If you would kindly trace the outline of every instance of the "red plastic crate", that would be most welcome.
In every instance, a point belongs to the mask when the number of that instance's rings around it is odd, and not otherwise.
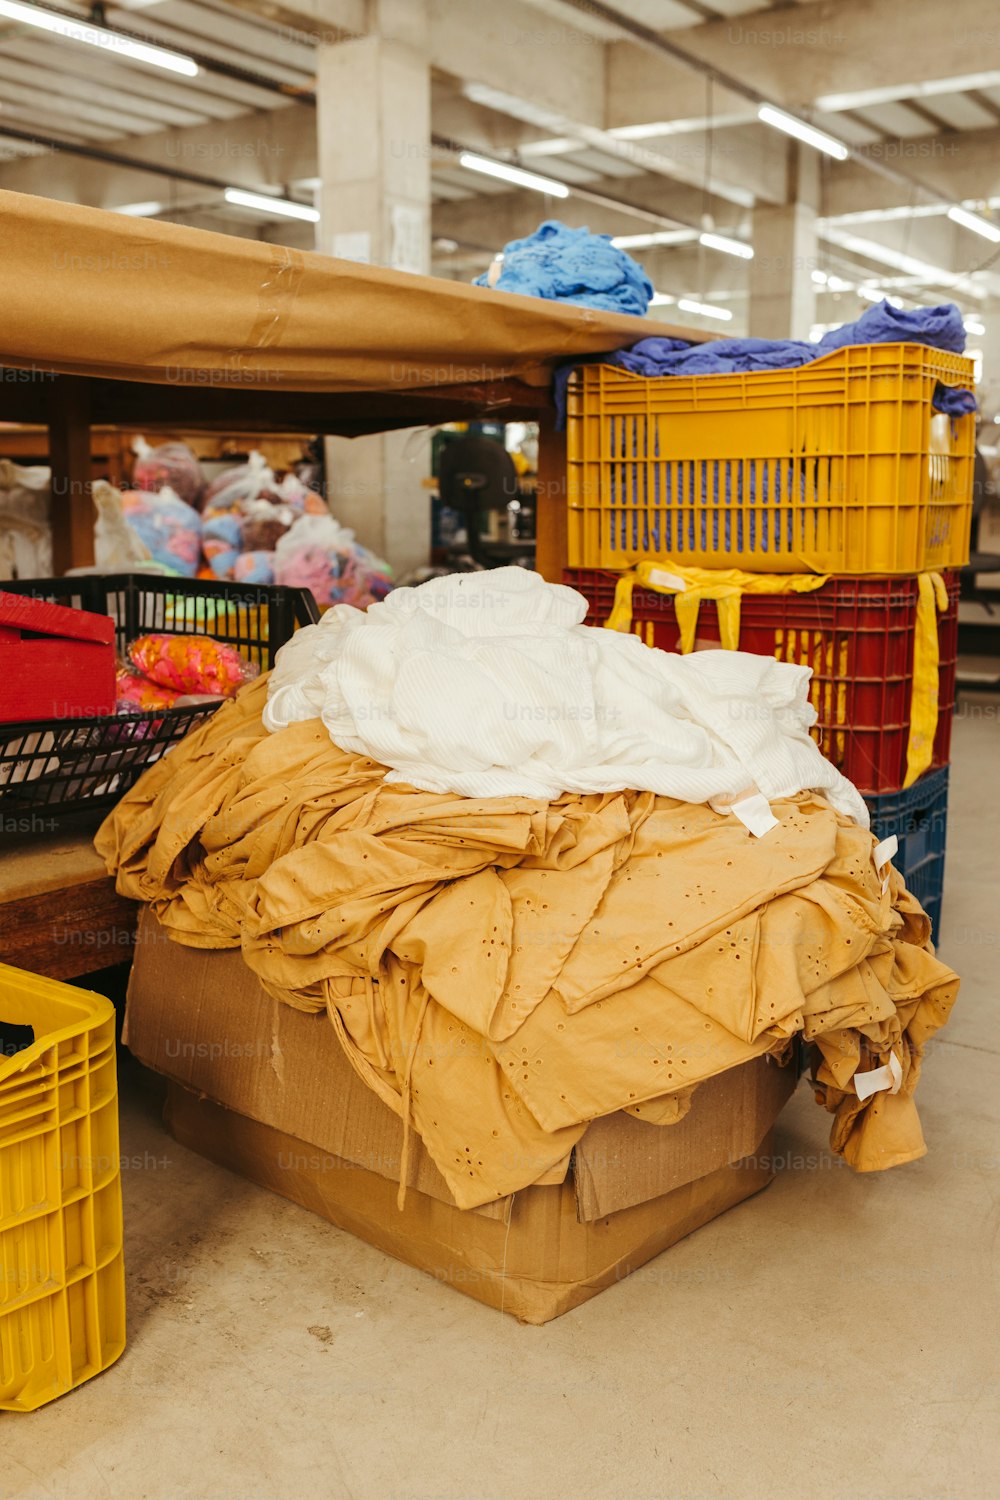
[[[810,699],[818,715],[812,733],[827,757],[866,795],[900,790],[905,779],[910,723],[918,579],[911,577],[837,577],[811,593],[782,595],[742,595],[740,650],[812,667]],[[949,609],[938,617],[939,663],[939,713],[931,767],[948,764],[954,704],[958,625],[958,573],[944,572]],[[632,595],[633,631],[648,644],[674,653],[680,646],[673,596],[635,586]],[[566,569],[562,580],[585,596],[591,605],[586,623],[602,626],[611,612],[619,574],[602,570]],[[716,602],[703,600],[699,612],[695,646],[721,644]]]

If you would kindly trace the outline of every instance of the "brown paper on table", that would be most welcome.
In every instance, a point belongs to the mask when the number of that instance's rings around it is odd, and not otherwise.
[[[653,335],[675,335],[697,343],[713,336],[664,323],[371,266],[207,231],[130,217],[34,196],[0,191],[3,246],[0,281],[4,320],[0,365],[122,380],[325,392],[431,390],[510,379],[545,385],[555,364],[572,356],[615,350]]]

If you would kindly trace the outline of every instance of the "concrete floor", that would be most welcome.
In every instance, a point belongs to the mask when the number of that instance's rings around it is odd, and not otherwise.
[[[122,1113],[131,1345],[117,1367],[34,1416],[3,1416],[0,1495],[36,1500],[500,1500],[801,1500],[958,1500],[996,1494],[1000,1459],[997,1239],[1000,1234],[1000,1119],[998,995],[1000,960],[998,761],[1000,701],[965,698],[956,727],[942,955],[964,975],[958,1010],[928,1061],[918,1096],[930,1151],[924,1161],[875,1177],[855,1177],[826,1151],[828,1120],[803,1085],[782,1117],[778,1150],[788,1162],[769,1190],[708,1226],[586,1306],[543,1328],[524,1328],[177,1146],[163,1132],[148,1094],[126,1089]]]

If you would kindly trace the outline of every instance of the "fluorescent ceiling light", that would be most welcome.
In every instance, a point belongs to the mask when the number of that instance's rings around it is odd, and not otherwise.
[[[986,331],[985,326],[980,320],[970,317],[964,321],[965,332],[975,335],[984,335]]]
[[[579,138],[575,140],[564,136],[559,136],[521,144],[518,149],[521,156],[555,156],[567,154],[582,150],[582,144]]]
[[[899,205],[892,207],[856,211],[834,215],[822,220],[821,224],[846,225],[942,216],[946,215],[948,210],[947,202],[919,205]]]
[[[641,140],[655,138],[671,134],[678,133],[678,122],[659,121],[627,126],[614,127],[608,132],[622,140]]]
[[[693,116],[670,121],[658,121],[610,128],[608,133],[621,140],[641,140],[702,131],[713,126],[717,128],[744,123],[747,118],[747,113],[715,114],[711,119]]]
[[[957,205],[953,205],[948,210],[948,217],[954,222],[990,241],[996,243],[1000,242],[1000,227],[977,214],[971,212]]]
[[[671,295],[658,291],[654,292],[649,305],[653,306],[670,304],[674,303],[676,299]]]
[[[758,118],[763,122],[839,160],[845,160],[851,155],[849,147],[832,136],[770,105],[762,105],[758,110]]]
[[[612,237],[612,244],[617,248],[627,250],[648,248],[660,245],[673,245],[691,242],[698,238],[698,231],[691,229],[679,228],[681,229],[618,236]]]
[[[470,82],[462,85],[461,92],[470,101],[501,113],[505,113],[537,127],[561,135],[568,134],[566,127],[570,123],[565,116],[533,101],[486,84]]]
[[[128,216],[139,217],[150,217],[163,212],[164,206],[161,202],[151,200],[117,206],[111,211]]]
[[[519,148],[522,157],[590,147],[627,163],[636,170],[646,170],[670,177],[674,175],[673,165],[663,152],[645,150],[637,143],[619,135],[619,129],[605,130],[586,125],[572,117],[543,107],[534,102],[486,85],[469,83],[462,85],[462,94],[473,102],[534,125],[556,139],[554,143],[533,142]],[[753,193],[749,189],[715,180],[712,191],[743,207],[753,207]],[[701,128],[722,124],[721,118],[701,122]]]
[[[854,234],[829,224],[821,232],[821,237],[828,242],[850,253],[892,268],[925,284],[947,288],[950,293],[961,291],[977,301],[983,300],[988,294],[988,287],[983,285],[983,275],[971,276],[957,275],[950,270],[930,264],[887,245]]]
[[[0,16],[24,24],[76,41],[88,44],[127,60],[144,63],[187,77],[196,77],[200,67],[192,58],[164,48],[135,40],[83,19],[77,20],[15,0],[0,0]]]
[[[699,237],[699,243],[705,247],[713,249],[747,260],[753,259],[754,253],[752,246],[743,241],[710,232],[704,232]]]
[[[852,283],[836,275],[830,275],[827,279],[827,289],[834,293],[838,293],[851,291],[855,288]]]
[[[321,214],[315,208],[265,194],[246,191],[234,188],[227,188],[224,194],[225,200],[232,204],[265,212],[269,212],[281,217],[287,217],[314,223],[319,222]]]
[[[1000,86],[1000,72],[992,71],[932,80],[913,81],[881,88],[820,96],[814,102],[814,108],[821,112],[839,112],[910,99],[931,98],[939,94],[961,93]]]
[[[464,168],[506,181],[519,186],[561,198],[569,197],[570,189],[566,184],[502,162],[497,162],[470,152],[462,152],[459,157],[459,165]]]
[[[677,303],[678,309],[692,314],[724,321],[730,321],[733,315],[730,310],[682,297]]]
[[[821,286],[828,284],[828,276],[826,272],[815,268],[811,273],[811,278],[814,283]]]

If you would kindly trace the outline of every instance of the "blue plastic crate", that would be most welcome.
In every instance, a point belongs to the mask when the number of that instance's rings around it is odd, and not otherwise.
[[[902,875],[908,888],[924,908],[931,920],[933,941],[939,941],[947,830],[948,785],[949,767],[945,766],[924,776],[908,789],[866,798],[871,814],[872,830],[880,840],[894,833],[899,841],[899,849],[892,862]]]

